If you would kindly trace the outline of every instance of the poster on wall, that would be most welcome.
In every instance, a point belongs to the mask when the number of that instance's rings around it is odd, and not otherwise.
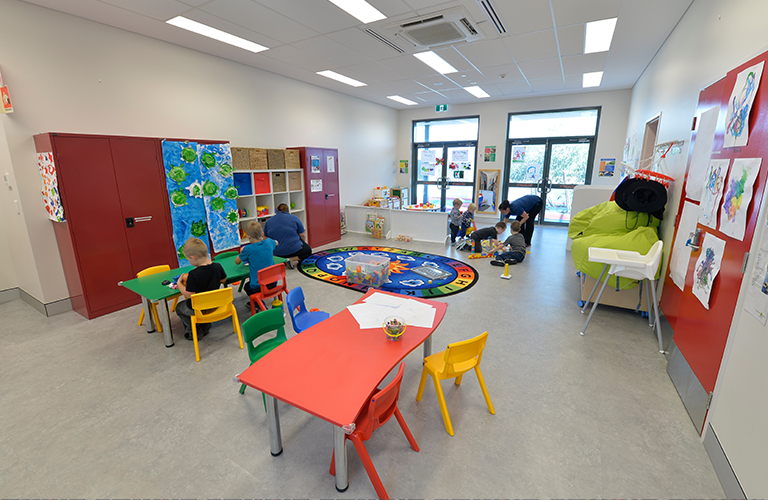
[[[54,160],[52,152],[37,153],[38,167],[42,182],[41,194],[44,202],[44,206],[50,220],[57,222],[61,222],[65,221],[63,207],[61,203],[58,186]]]
[[[616,163],[616,158],[610,159],[600,159],[599,171],[598,173],[599,177],[613,177]]]
[[[513,146],[512,151],[512,163],[525,163],[525,158],[526,146]]]
[[[749,281],[744,303],[744,309],[754,316],[762,325],[766,325],[768,317],[768,220],[763,225],[761,238],[753,271]]]
[[[720,204],[722,198],[723,188],[728,171],[730,159],[720,159],[711,161],[708,169],[707,180],[704,187],[700,206],[701,208],[699,219],[700,223],[714,229],[717,227],[717,215]]]
[[[335,157],[333,156],[326,156],[327,173],[334,173],[335,171]]]
[[[311,173],[321,173],[320,168],[320,163],[319,156],[312,156],[311,155],[310,160]]]
[[[233,181],[233,172],[231,151],[228,143],[222,144],[198,144],[198,154],[201,173],[202,189],[210,238],[215,252],[220,252],[239,247],[240,241],[238,230],[239,221],[237,203],[238,193]]]
[[[700,206],[685,200],[676,236],[673,246],[670,261],[670,276],[675,284],[680,290],[684,290],[689,264],[691,252],[691,247],[687,244],[696,229]]]
[[[761,62],[739,73],[728,103],[728,109],[725,124],[724,147],[738,147],[747,145],[749,133],[749,117],[756,94],[760,84],[764,61]]]
[[[712,287],[720,269],[726,242],[710,233],[706,233],[701,248],[700,256],[696,264],[693,285],[693,293],[699,300],[706,309],[709,309],[709,304]]]
[[[761,158],[755,158],[749,159],[740,158],[734,159],[725,189],[720,217],[720,223],[719,230],[726,235],[739,240],[743,240],[746,227],[747,211],[752,199],[753,186],[761,165]]]
[[[484,151],[483,158],[484,162],[495,162],[496,160],[496,147],[494,146],[485,146]]]
[[[500,175],[500,170],[478,170],[478,196],[477,211],[495,213],[497,208],[497,200],[498,186]]]
[[[698,129],[693,148],[686,186],[686,198],[696,201],[701,200],[703,186],[705,185],[707,176],[707,169],[710,163],[717,124],[719,107],[715,106],[702,113],[697,125]]]
[[[322,190],[322,179],[311,179],[310,182],[310,192],[321,192]]]
[[[400,174],[408,174],[409,170],[408,169],[409,160],[400,160],[400,164],[399,171]]]

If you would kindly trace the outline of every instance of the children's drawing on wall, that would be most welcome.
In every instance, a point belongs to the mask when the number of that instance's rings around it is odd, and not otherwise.
[[[724,147],[735,147],[744,146],[748,143],[749,127],[749,116],[755,96],[759,87],[764,64],[761,62],[739,73],[728,103],[728,110],[725,125]]]
[[[469,153],[467,149],[450,149],[451,154],[451,158],[452,162],[469,162]]]
[[[533,182],[537,181],[540,178],[541,164],[531,163],[526,165],[525,176],[526,181]]]
[[[749,282],[744,301],[744,309],[754,316],[762,325],[766,325],[768,317],[768,224],[764,223],[759,246],[754,267]]]
[[[709,309],[709,301],[713,283],[719,272],[726,242],[707,232],[704,238],[701,248],[700,256],[696,264],[693,285],[693,293],[699,300],[706,309]]]
[[[41,176],[42,184],[41,194],[44,202],[45,209],[49,219],[57,222],[61,222],[65,221],[63,208],[59,193],[55,164],[52,152],[47,152],[37,154],[39,172]]]
[[[697,120],[696,127],[697,128],[695,137],[686,187],[686,197],[695,201],[700,201],[701,199],[703,188],[707,180],[707,170],[710,162],[717,123],[719,111],[719,106],[715,106],[702,113]]]
[[[239,246],[237,201],[238,195],[237,189],[234,185],[231,150],[228,143],[222,144],[198,144],[197,151],[201,171],[202,191],[207,218],[209,232],[214,252],[220,252],[234,248]],[[194,188],[189,193],[193,194]]]
[[[626,141],[623,153],[623,162],[631,167],[631,168],[636,169],[640,159],[639,156],[640,154],[636,147],[637,141],[637,135],[638,134],[634,133],[626,139]],[[622,181],[625,176],[624,172],[622,170]]]
[[[722,233],[739,240],[743,240],[746,226],[746,214],[752,198],[753,186],[761,165],[761,158],[755,158],[749,159],[739,158],[734,159],[726,187],[721,210],[719,228]]]
[[[696,229],[700,206],[685,200],[680,219],[677,235],[673,244],[669,267],[670,267],[670,277],[680,290],[684,290],[689,264],[691,252],[691,246],[686,244],[691,237]]]
[[[526,146],[514,146],[512,150],[512,163],[521,163],[525,162],[525,156]]]
[[[730,160],[726,159],[720,159],[710,161],[708,177],[703,193],[701,204],[701,210],[699,218],[699,222],[713,229],[717,227],[717,214],[722,196],[723,188],[727,174]]]
[[[500,175],[500,170],[478,170],[478,212],[496,212],[497,202],[498,183]]]

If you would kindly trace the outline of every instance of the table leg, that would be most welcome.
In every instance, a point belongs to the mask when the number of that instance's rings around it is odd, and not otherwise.
[[[163,331],[166,348],[174,347],[174,342],[172,333],[169,308],[167,299],[163,299]]]
[[[432,353],[432,336],[430,333],[430,336],[424,341],[423,346],[423,357],[425,358],[429,357]]]
[[[152,333],[156,331],[153,314],[151,309],[150,302],[146,297],[142,297],[142,305],[144,312],[144,317],[146,322],[147,328],[147,334]]]
[[[283,450],[281,438],[281,434],[279,416],[277,404],[277,400],[269,395],[265,394],[266,402],[266,406],[268,418],[270,441],[270,449],[272,456],[279,456]]]
[[[345,441],[345,431],[340,427],[334,425],[334,449],[335,471],[335,484],[337,491],[342,492],[347,490],[349,485],[348,478],[348,468]]]

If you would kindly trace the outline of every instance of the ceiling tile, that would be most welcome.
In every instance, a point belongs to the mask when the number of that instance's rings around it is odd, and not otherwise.
[[[280,41],[248,29],[239,25],[223,19],[201,10],[197,9],[185,14],[185,17],[229,33],[270,48],[282,45]],[[210,40],[209,43],[215,43],[220,44],[221,42]],[[200,35],[194,35],[197,37],[203,37]],[[175,29],[180,29],[172,26],[171,27]]]
[[[441,92],[450,89],[461,88],[461,86],[454,82],[446,78],[442,75],[436,75],[433,77],[420,78],[416,80],[416,81],[425,87],[434,91]]]
[[[561,77],[562,73],[559,59],[556,58],[552,59],[524,62],[519,64],[520,68],[525,76],[528,80],[555,77]]]
[[[200,10],[207,12],[234,24],[242,26],[248,29],[284,43],[290,43],[300,40],[315,37],[318,33],[270,9],[249,0],[217,0],[204,6]]]
[[[402,0],[367,0],[373,7],[389,18],[395,16],[406,15],[414,11]]]
[[[565,89],[564,81],[562,77],[556,77],[554,78],[548,78],[542,79],[530,80],[530,84],[534,91],[537,92],[563,90]]]
[[[264,56],[284,62],[304,69],[313,72],[336,68],[336,65],[313,55],[297,49],[289,45],[283,45],[262,53]],[[342,74],[344,72],[336,71]]]
[[[509,62],[510,58],[510,54],[502,41],[498,40],[487,40],[466,44],[456,46],[455,49],[467,59],[474,67],[489,66]]]
[[[504,95],[515,95],[528,93],[532,92],[530,85],[525,81],[518,81],[516,82],[498,83],[493,85]]]
[[[514,35],[553,28],[552,15],[549,7],[549,3],[545,0],[492,0],[492,3],[497,13],[504,23],[508,33]]]
[[[359,21],[330,2],[314,0],[310,1],[304,0],[251,0],[271,9],[300,24],[315,31],[325,34],[359,25]]]
[[[422,92],[414,94],[417,98],[427,103],[445,103],[449,99],[445,96],[435,92],[426,91],[428,92]]]
[[[159,20],[164,22],[185,12],[190,10],[190,6],[175,0],[100,0],[103,2],[109,4]]]
[[[584,48],[585,24],[577,24],[571,26],[558,28],[557,33],[561,56],[568,56],[572,55],[583,54]]]
[[[433,50],[434,52],[459,71],[459,72],[474,69],[472,65],[457,49],[452,46],[447,48]]]
[[[196,7],[206,3],[206,2],[210,0],[180,0],[181,2],[186,4],[192,6]]]
[[[436,74],[435,70],[430,67],[412,55],[408,54],[404,54],[397,57],[381,60],[379,61],[383,64],[398,73],[411,78],[417,78]]]
[[[464,87],[476,85],[481,85],[488,82],[488,80],[481,72],[474,70],[466,71],[455,73],[448,75],[444,75],[445,78],[454,82],[457,86]]]
[[[558,57],[558,53],[554,30],[547,30],[504,38],[503,41],[509,51],[518,63],[527,61],[554,58]]]
[[[583,75],[565,75],[565,84],[567,89],[577,89],[583,87]]]
[[[318,56],[335,63],[340,66],[345,66],[363,63],[371,60],[362,54],[343,45],[327,37],[320,36],[314,38],[293,43],[292,45],[297,48]]]
[[[388,82],[387,83],[401,92],[410,93],[414,93],[423,92],[427,90],[424,86],[420,84],[416,81],[411,79],[406,79],[404,80],[400,80]]]
[[[478,68],[488,81],[502,83],[523,80],[523,76],[516,64],[508,64],[504,65],[492,66]],[[500,75],[506,75],[503,77]]]
[[[352,28],[329,34],[328,37],[342,44],[348,48],[364,53],[372,59],[377,60],[399,56],[401,54],[361,29],[357,28]]]
[[[566,57],[562,57],[563,67],[563,71],[565,75],[576,75],[589,72],[604,71],[606,59],[607,59],[608,52],[602,52],[600,53],[584,54]]]
[[[342,69],[351,71],[363,76],[365,78],[381,82],[389,82],[401,80],[404,76],[381,64],[380,63],[371,61],[360,64],[351,65],[343,67]]]
[[[622,0],[583,0],[579,1],[569,0],[551,0],[554,12],[555,21],[558,26],[564,26],[576,24],[582,24],[588,22],[610,18],[617,17],[622,4]]]

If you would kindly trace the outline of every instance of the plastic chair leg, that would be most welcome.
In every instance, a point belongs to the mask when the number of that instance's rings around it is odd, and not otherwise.
[[[191,324],[192,330],[193,341],[195,353],[196,361],[199,362],[200,360],[199,348],[198,337],[197,332],[196,321],[193,320]]]
[[[157,304],[155,303],[150,302],[150,306],[151,312],[153,315],[155,322],[155,327],[158,332],[162,333],[163,331],[162,323],[160,320],[159,315],[157,309]]]
[[[477,364],[474,369],[478,378],[479,383],[484,396],[485,401],[489,411],[492,414],[496,414],[490,398],[483,376],[479,367]]]
[[[396,406],[394,414],[410,445],[412,449],[419,453],[420,449],[408,427],[399,409]]]
[[[433,376],[433,379],[438,400],[441,412],[447,432],[453,437],[454,433],[451,422],[446,403],[442,389],[440,381],[438,378]]]
[[[178,297],[179,296],[175,297],[171,306],[171,307],[170,311],[173,312],[175,311],[178,301]]]
[[[461,383],[463,378],[463,374],[459,374],[455,379],[455,382],[454,382],[456,386],[460,386]]]
[[[422,374],[419,386],[416,397],[416,402],[421,401],[423,394],[427,377],[428,373],[427,372],[426,366],[424,366],[422,372]]]
[[[242,349],[244,349],[244,345],[243,340],[241,329],[237,315],[233,313],[232,315],[233,327],[234,331],[237,333],[239,341],[240,347]]]
[[[390,498],[387,493],[378,475],[367,451],[361,439],[356,434],[352,434],[349,438],[354,444],[359,456],[379,498],[380,499],[385,500]]]
[[[144,317],[145,315],[144,308],[142,307],[139,319],[138,324],[137,326],[141,326],[143,323]]]

